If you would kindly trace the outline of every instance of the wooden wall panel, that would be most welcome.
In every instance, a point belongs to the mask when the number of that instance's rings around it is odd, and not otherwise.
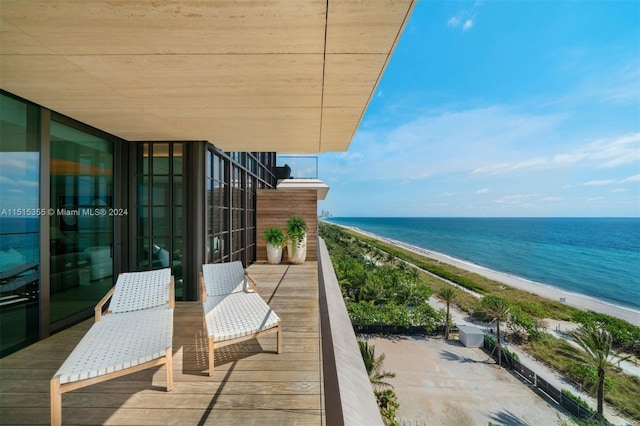
[[[267,261],[266,248],[266,243],[261,236],[269,226],[277,226],[286,232],[286,222],[290,216],[301,216],[307,224],[307,260],[317,260],[317,190],[313,189],[280,190],[274,189],[260,189],[257,194],[257,261]],[[283,262],[286,262],[286,248],[283,254]]]

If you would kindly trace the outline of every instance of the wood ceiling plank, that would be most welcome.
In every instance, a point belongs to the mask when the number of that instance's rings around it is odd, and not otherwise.
[[[164,1],[130,0],[91,1],[81,0],[2,0],[0,13],[0,88],[127,140],[208,140],[228,151],[266,151],[316,153],[326,150],[346,150],[413,5],[414,0],[307,0],[303,1],[275,0]]]

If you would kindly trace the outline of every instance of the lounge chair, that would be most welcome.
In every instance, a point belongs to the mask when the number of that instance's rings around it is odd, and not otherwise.
[[[172,347],[174,300],[174,282],[169,268],[161,270],[120,274],[115,285],[95,307],[95,322],[52,378],[50,382],[51,404],[51,425],[60,425],[62,421],[62,393],[67,392],[156,366],[166,364],[167,378],[167,392],[173,388],[172,366]],[[107,311],[102,312],[104,305],[111,298]]]
[[[209,376],[213,375],[214,369],[214,349],[231,344],[254,338],[267,333],[277,332],[277,353],[282,353],[282,337],[281,320],[257,292],[257,282],[243,269],[242,262],[235,262],[203,265],[203,272],[201,276],[201,286],[204,316],[204,324],[208,337]]]

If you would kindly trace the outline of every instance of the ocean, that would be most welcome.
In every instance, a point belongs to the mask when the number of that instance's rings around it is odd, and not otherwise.
[[[357,228],[384,237],[443,254],[487,268],[574,293],[585,295],[612,304],[640,310],[640,218],[379,218],[331,217],[328,222]]]

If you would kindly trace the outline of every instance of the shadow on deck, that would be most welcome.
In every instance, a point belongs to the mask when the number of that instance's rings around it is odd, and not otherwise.
[[[161,424],[192,425],[201,424],[324,425],[325,418],[320,338],[320,323],[317,262],[307,262],[303,265],[277,265],[255,264],[248,269],[259,283],[259,293],[283,320],[283,353],[276,354],[276,335],[272,334],[219,349],[215,355],[215,374],[209,378],[207,370],[207,338],[202,326],[202,308],[200,302],[177,302],[174,317],[174,390],[165,393],[166,377],[164,367],[157,367],[63,394],[63,424]],[[49,380],[94,321],[88,320],[0,360],[0,424],[49,424]]]

